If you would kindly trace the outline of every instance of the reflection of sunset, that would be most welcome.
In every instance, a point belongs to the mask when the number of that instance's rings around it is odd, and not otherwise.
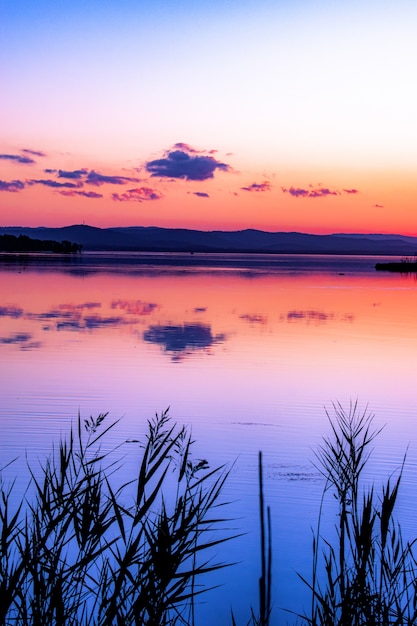
[[[388,440],[383,446],[383,465],[377,465],[375,477],[389,464],[396,466],[413,434],[417,396],[414,377],[417,348],[417,292],[415,279],[370,271],[334,273],[330,264],[328,273],[293,271],[290,266],[283,272],[195,269],[100,272],[81,275],[30,267],[20,271],[0,271],[0,351],[3,361],[0,453],[7,459],[11,455],[37,462],[53,436],[57,437],[80,413],[84,418],[107,410],[114,419],[124,416],[118,432],[121,439],[139,438],[148,417],[170,405],[175,420],[191,425],[203,455],[213,463],[235,462],[230,488],[237,518],[243,518],[256,498],[256,453],[263,449],[270,502],[281,511],[278,532],[288,532],[291,537],[308,537],[322,486],[310,464],[313,449],[328,428],[323,406],[337,400],[345,405],[355,398],[375,411],[379,424],[387,423]],[[300,546],[289,540],[287,549],[299,558]]]

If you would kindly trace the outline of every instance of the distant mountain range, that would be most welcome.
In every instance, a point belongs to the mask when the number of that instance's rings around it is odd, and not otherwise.
[[[375,255],[398,255],[415,256],[417,252],[417,238],[393,234],[341,234],[317,235],[294,232],[268,232],[251,229],[236,231],[206,231],[152,227],[131,227],[99,228],[86,225],[74,225],[60,228],[39,227],[35,228],[23,227],[0,227],[0,234],[26,235],[32,238],[43,240],[69,241],[82,245],[84,251],[135,251],[158,252],[198,252],[213,253],[220,252],[306,254],[352,254]]]

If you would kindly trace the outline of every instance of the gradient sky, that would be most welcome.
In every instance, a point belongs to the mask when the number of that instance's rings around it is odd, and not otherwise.
[[[417,4],[415,0],[91,0],[73,0],[69,3],[52,0],[0,0],[0,66],[2,89],[0,104],[0,226],[60,226],[84,222],[96,226],[136,225],[235,230],[252,227],[270,231],[337,232],[392,232],[417,235],[417,91],[415,72],[417,53]]]

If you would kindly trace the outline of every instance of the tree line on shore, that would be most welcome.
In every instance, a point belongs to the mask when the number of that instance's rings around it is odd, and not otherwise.
[[[44,240],[34,239],[24,235],[15,236],[15,235],[6,234],[4,235],[0,235],[0,252],[18,253],[19,252],[50,252],[64,254],[79,254],[82,250],[82,245],[65,240],[60,242],[52,240]]]

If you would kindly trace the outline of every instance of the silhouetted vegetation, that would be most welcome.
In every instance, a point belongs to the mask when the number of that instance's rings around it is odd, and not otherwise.
[[[130,440],[141,449],[137,476],[115,487],[122,463],[114,452],[102,451],[103,438],[116,423],[103,427],[106,415],[78,421],[77,427],[52,453],[38,473],[30,469],[31,483],[26,494],[16,501],[12,486],[0,481],[0,625],[23,625],[163,626],[178,624],[195,625],[195,599],[208,588],[203,585],[204,574],[229,565],[210,561],[210,549],[233,538],[218,508],[225,504],[220,497],[227,473],[223,467],[210,469],[206,460],[192,459],[193,442],[187,430],[170,423],[167,410],[149,422],[145,442]],[[410,626],[417,623],[417,565],[413,550],[414,541],[404,541],[393,514],[401,480],[402,468],[396,478],[389,477],[378,498],[372,486],[363,485],[363,472],[370,455],[370,446],[379,432],[372,428],[372,416],[352,404],[346,413],[340,405],[334,405],[334,417],[329,416],[331,436],[324,438],[315,458],[325,481],[324,497],[330,494],[338,500],[335,542],[321,536],[320,520],[313,540],[311,581],[300,577],[312,593],[310,614],[297,614],[298,620],[311,626]],[[270,508],[264,504],[262,456],[259,452],[260,574],[258,583],[259,610],[250,609],[246,626],[268,626],[272,623],[271,572],[272,553]],[[232,611],[231,626],[238,626]]]
[[[403,257],[400,261],[392,262],[377,263],[374,268],[379,271],[386,271],[404,273],[417,273],[417,256],[415,255],[412,257]]]
[[[33,239],[25,235],[13,236],[15,235],[4,234],[6,235],[0,235],[0,252],[20,253],[25,252],[49,252],[65,254],[76,254],[82,252],[82,245],[65,240],[60,242],[51,240],[45,240]]]
[[[325,493],[330,492],[337,500],[338,506],[337,523],[337,541],[332,543],[321,536],[320,525],[313,542],[313,570],[312,581],[303,580],[312,591],[311,615],[302,617],[310,626],[410,626],[417,623],[417,564],[413,550],[415,541],[403,541],[400,527],[393,515],[402,476],[402,468],[396,478],[389,477],[379,497],[375,494],[374,487],[363,484],[363,472],[370,455],[370,445],[380,431],[372,429],[373,416],[366,412],[360,413],[356,404],[352,404],[347,412],[339,405],[334,405],[334,418],[329,417],[332,435],[325,438],[316,455],[318,466],[326,481]]]

